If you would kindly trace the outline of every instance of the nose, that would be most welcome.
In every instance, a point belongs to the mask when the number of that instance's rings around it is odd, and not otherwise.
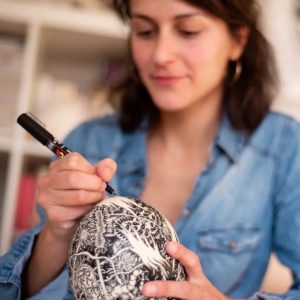
[[[176,43],[174,39],[170,33],[165,33],[161,32],[157,37],[155,46],[153,54],[153,60],[156,65],[161,66],[167,65],[173,61],[175,61],[174,60],[176,56]]]

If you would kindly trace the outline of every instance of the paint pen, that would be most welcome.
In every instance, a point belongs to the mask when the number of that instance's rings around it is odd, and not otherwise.
[[[71,150],[61,143],[49,132],[45,129],[45,125],[33,115],[30,113],[22,113],[17,119],[17,123],[20,125],[38,141],[52,151],[57,157],[61,158],[68,154],[72,152]],[[114,190],[108,183],[106,187],[106,192],[112,195],[116,195]]]

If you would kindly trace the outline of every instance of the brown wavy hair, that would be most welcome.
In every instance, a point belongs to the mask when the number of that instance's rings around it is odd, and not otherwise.
[[[228,73],[224,83],[224,97],[223,101],[224,107],[235,129],[250,132],[257,127],[269,110],[277,90],[279,80],[272,47],[259,29],[259,12],[260,8],[255,0],[182,0],[194,6],[204,9],[219,18],[225,21],[234,37],[237,33],[238,29],[246,26],[249,30],[249,37],[243,53],[240,59],[242,70],[240,77],[235,81],[233,79],[237,62],[229,62],[228,67]],[[124,131],[131,131],[137,128],[137,127],[145,117],[149,118],[151,124],[157,120],[159,115],[159,110],[153,103],[147,90],[139,78],[129,51],[128,68],[128,73],[125,79],[112,89],[112,95],[119,94],[118,103],[112,101],[120,116],[120,122],[121,126]],[[130,19],[130,0],[113,0],[113,7],[125,23]]]

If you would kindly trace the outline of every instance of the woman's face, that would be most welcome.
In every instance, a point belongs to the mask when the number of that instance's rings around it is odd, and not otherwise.
[[[191,106],[196,103],[201,105],[206,101],[216,101],[217,105],[221,105],[222,91],[222,83],[226,73],[229,60],[237,60],[240,56],[243,48],[231,34],[225,22],[211,15],[202,9],[192,6],[183,0],[130,0],[130,8],[132,20],[131,29],[131,42],[133,58],[143,82],[157,107],[163,111],[178,111]]]

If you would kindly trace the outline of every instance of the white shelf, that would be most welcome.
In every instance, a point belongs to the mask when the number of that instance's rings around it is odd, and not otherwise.
[[[10,152],[12,148],[13,141],[13,137],[12,136],[13,131],[12,129],[0,128],[0,152]]]
[[[37,91],[37,79],[42,75],[49,74],[55,78],[71,81],[76,84],[84,84],[88,86],[90,81],[94,85],[93,76],[99,76],[97,67],[102,66],[101,61],[121,56],[125,52],[128,29],[109,8],[94,12],[71,8],[61,5],[41,5],[37,0],[33,3],[22,1],[0,0],[0,35],[19,38],[23,44],[24,53],[21,68],[21,78],[15,106],[15,118],[22,113],[32,110],[38,102]],[[10,248],[13,241],[14,231],[14,219],[17,201],[18,186],[22,173],[26,171],[26,167],[37,166],[44,163],[53,155],[47,148],[35,141],[29,140],[27,135],[17,124],[13,124],[11,130],[3,132],[0,127],[0,152],[8,157],[6,168],[0,165],[0,173],[3,191],[0,195],[0,256]],[[53,107],[46,108],[47,116],[51,116],[50,111],[63,104],[58,101]],[[66,100],[63,106],[69,105]],[[72,89],[68,89],[72,97]],[[53,104],[52,98],[49,105]],[[65,121],[71,123],[69,119]]]
[[[83,58],[92,60],[101,55],[106,54],[112,56],[118,56],[123,53],[124,53],[126,45],[123,34],[123,38],[117,37],[111,37],[104,35],[100,31],[96,33],[93,32],[85,33],[71,29],[61,29],[49,27],[42,27],[42,45],[48,55],[58,57],[64,57],[70,59],[81,59]]]
[[[56,28],[60,30],[66,30],[75,31],[83,33],[102,35],[107,37],[124,39],[125,34],[129,31],[111,10],[107,9],[101,12],[85,11],[73,8],[69,8],[61,6],[57,10],[57,6],[44,4],[40,5],[36,3],[32,4],[19,2],[13,2],[9,0],[0,0],[0,18],[2,21],[13,22],[17,27],[17,24],[42,24],[47,27],[52,28]]]
[[[39,143],[39,142],[33,140],[31,141],[25,141],[22,146],[22,151],[24,155],[33,156],[33,157],[42,158],[51,158],[53,155],[49,149]],[[0,152],[11,152],[13,147],[14,147],[14,141],[13,137],[9,136],[1,135],[0,138]]]

